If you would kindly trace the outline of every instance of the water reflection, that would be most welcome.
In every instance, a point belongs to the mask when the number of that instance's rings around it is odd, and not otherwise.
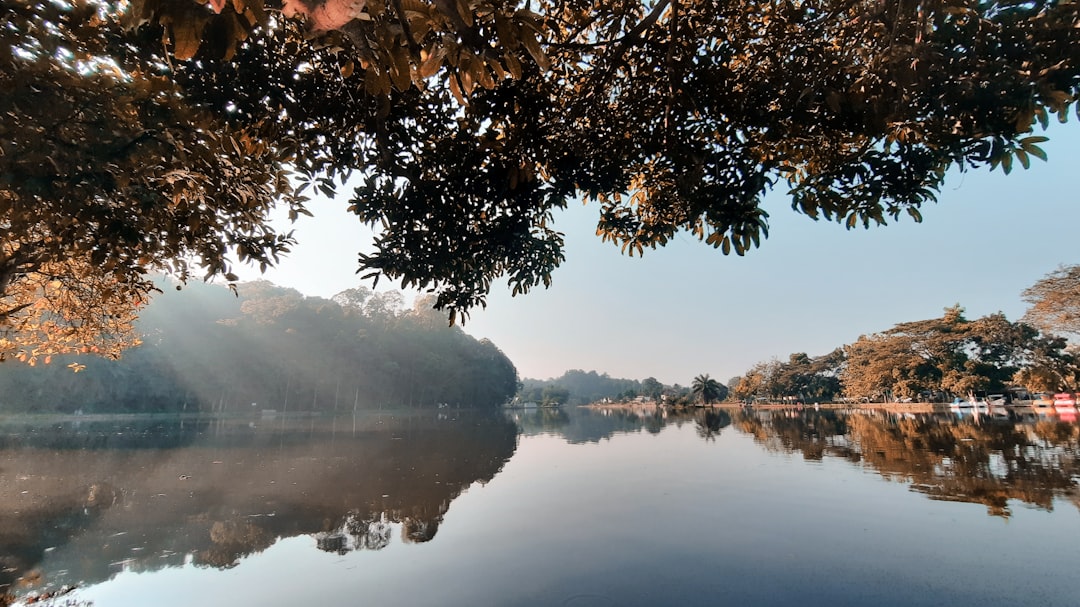
[[[649,404],[639,405],[622,405],[558,408],[540,408],[513,410],[508,414],[519,427],[522,434],[528,436],[544,434],[560,436],[572,444],[596,443],[621,434],[646,433],[655,435],[668,426],[682,427],[687,424],[693,424],[698,435],[707,441],[714,441],[724,429],[733,423],[733,415],[744,415],[744,410],[719,407],[676,409],[666,409]]]
[[[657,434],[669,423],[683,424],[692,418],[684,414],[676,414],[651,406],[576,407],[537,408],[513,410],[508,414],[519,427],[522,434],[528,436],[544,434],[560,436],[572,444],[596,443],[616,435],[641,432]]]
[[[889,480],[904,482],[932,499],[985,504],[990,515],[1010,517],[1010,499],[1050,512],[1055,498],[1064,497],[1080,505],[1077,494],[1079,425],[1050,418],[1040,418],[1020,409],[1007,416],[960,416],[947,412],[917,414],[880,411],[786,411],[739,412],[734,425],[768,450],[801,453],[807,460],[820,460],[826,457],[841,458],[873,470]]]
[[[932,499],[984,504],[992,516],[1010,517],[1010,499],[1051,512],[1055,498],[1065,498],[1080,506],[1078,445],[1080,430],[1074,419],[1048,416],[1028,408],[1012,408],[996,414],[957,413],[947,410],[923,413],[818,409],[764,410],[713,408],[667,411],[649,406],[573,409],[543,409],[513,413],[524,434],[558,434],[571,443],[596,442],[620,434],[643,432],[656,434],[667,425],[693,424],[699,438],[713,442],[727,426],[752,436],[755,442],[770,452],[799,453],[807,460],[820,461],[827,457],[845,460],[874,471],[890,481],[903,482]]]
[[[708,408],[696,412],[695,417],[695,422],[698,435],[707,441],[714,441],[724,427],[731,426],[732,420],[731,415],[725,409],[718,409]]]
[[[320,550],[342,553],[354,550],[378,550],[393,542],[393,529],[400,529],[400,542],[427,542],[434,537],[451,501],[474,482],[489,482],[513,454],[516,444],[516,426],[500,414],[389,414],[342,420],[177,421],[119,425],[115,423],[0,427],[0,582],[6,590],[21,580],[23,593],[70,584],[90,584],[107,579],[121,570],[144,571],[188,564],[226,569],[284,537],[313,535]]]
[[[672,444],[696,446],[695,458],[729,462],[736,445],[774,463],[800,460],[858,467],[935,500],[983,504],[994,517],[1010,517],[1018,503],[1048,512],[1067,499],[1080,506],[1076,481],[1080,476],[1080,425],[1022,410],[1009,410],[1006,416],[959,416],[947,411],[917,414],[880,411],[700,409],[677,411],[642,407],[598,409],[544,409],[483,414],[452,413],[388,414],[346,419],[190,420],[0,426],[0,584],[11,585],[22,579],[21,595],[68,584],[93,585],[123,571],[149,571],[186,565],[227,570],[284,538],[307,535],[318,550],[341,555],[356,551],[378,551],[396,543],[423,543],[435,540],[451,502],[473,483],[492,480],[515,453],[519,434],[560,436],[578,452],[610,447],[599,443],[630,434],[642,435],[630,444],[659,463],[651,483],[626,483],[635,490],[652,491],[683,467],[670,452]],[[730,485],[724,491],[755,494],[755,488]],[[692,504],[700,495],[687,490],[684,503]],[[668,450],[649,451],[649,444],[666,445]],[[778,502],[793,499],[769,492]],[[683,487],[667,487],[673,496]]]

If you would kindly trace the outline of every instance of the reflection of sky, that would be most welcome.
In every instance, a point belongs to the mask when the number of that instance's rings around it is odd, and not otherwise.
[[[1080,133],[1074,125],[1054,126],[1048,133],[1049,162],[1035,161],[1027,172],[1018,166],[1010,176],[983,170],[951,175],[940,196],[940,203],[923,209],[924,223],[918,226],[906,219],[885,229],[845,231],[842,227],[795,215],[780,186],[764,205],[771,215],[770,239],[743,258],[725,256],[688,236],[679,236],[665,248],[631,260],[595,236],[597,207],[574,204],[557,218],[556,227],[567,234],[566,263],[555,272],[553,288],[512,299],[504,285],[495,284],[487,310],[477,310],[464,328],[475,336],[491,338],[515,363],[524,377],[545,378],[561,375],[567,369],[595,370],[638,380],[652,375],[666,383],[687,383],[704,371],[725,382],[758,361],[799,352],[821,355],[866,333],[884,330],[899,322],[938,317],[945,307],[960,303],[972,318],[1000,311],[1016,321],[1026,309],[1019,292],[1062,263],[1080,263],[1073,235],[1080,222],[1080,205],[1076,205],[1073,168],[1080,151]],[[317,219],[303,218],[296,231],[301,243],[282,266],[266,278],[309,294],[327,297],[360,283],[355,273],[356,251],[370,244],[370,236],[340,205],[318,200],[311,205]]]
[[[885,482],[877,473],[832,457],[815,463],[799,456],[765,451],[749,436],[727,427],[713,443],[699,439],[692,424],[666,427],[659,435],[627,434],[596,444],[571,445],[552,435],[522,437],[516,454],[489,484],[474,486],[452,503],[434,541],[417,545],[395,541],[382,551],[356,551],[343,556],[317,551],[311,536],[287,539],[225,571],[188,566],[149,574],[126,574],[77,595],[101,607],[117,605],[546,605],[1066,605],[1075,599],[1078,521],[1074,507],[1063,503],[1052,513],[1018,507],[1009,521],[987,515],[984,505],[929,500],[900,482]]]

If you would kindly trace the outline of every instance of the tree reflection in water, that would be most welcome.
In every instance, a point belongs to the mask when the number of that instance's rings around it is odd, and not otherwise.
[[[757,410],[722,408],[681,411],[614,406],[523,411],[511,414],[525,434],[558,434],[571,443],[595,442],[620,434],[642,432],[657,433],[665,426],[693,423],[698,436],[707,441],[716,441],[722,429],[730,425],[769,451],[800,454],[809,461],[838,458],[876,471],[888,480],[908,483],[913,489],[933,499],[984,504],[992,516],[1010,517],[1009,499],[1050,511],[1055,498],[1064,498],[1080,505],[1080,492],[1074,479],[1080,476],[1078,460],[1080,428],[1076,423],[1038,416],[1026,409],[1011,409],[1007,417],[959,416],[949,412],[914,414],[882,410],[800,409]]]
[[[1011,419],[961,418],[945,413],[914,415],[881,411],[700,409],[680,412],[643,408],[579,409],[571,408],[471,415],[459,412],[392,414],[333,420],[186,421],[182,427],[83,427],[31,428],[0,425],[0,584],[9,589],[18,579],[31,580],[27,591],[70,583],[94,584],[123,570],[146,571],[189,564],[224,569],[286,537],[309,536],[319,550],[335,554],[382,550],[395,541],[418,544],[435,538],[452,501],[473,483],[485,483],[496,476],[515,451],[519,434],[557,435],[574,444],[596,444],[622,434],[659,435],[669,426],[694,428],[678,437],[711,442],[723,458],[725,445],[749,437],[768,452],[801,453],[806,460],[846,462],[903,483],[932,499],[980,503],[994,516],[1009,517],[1011,500],[1049,511],[1060,498],[1080,505],[1077,489],[1080,425],[1015,413]]]
[[[907,482],[911,488],[933,499],[984,504],[992,516],[1010,517],[1009,499],[1050,511],[1057,496],[1077,502],[1078,451],[1079,425],[1052,420],[1012,419],[1008,420],[969,416],[961,418],[949,413],[927,414],[893,413],[882,411],[805,411],[785,410],[737,413],[735,425],[768,450],[802,453],[807,460],[820,460],[827,456],[845,459],[874,470],[889,480]]]
[[[714,409],[710,408],[698,411],[695,415],[695,421],[698,435],[708,441],[714,441],[722,429],[732,424],[732,417],[725,409]]]
[[[400,527],[401,541],[415,544],[433,539],[452,500],[474,483],[490,481],[515,451],[517,428],[500,413],[403,413],[333,420],[203,421],[147,432],[127,427],[60,428],[57,432],[82,437],[63,449],[50,437],[54,428],[2,428],[0,443],[0,592],[35,572],[43,572],[28,589],[74,583],[89,584],[108,579],[120,570],[147,571],[189,562],[197,566],[228,568],[288,536],[311,535],[319,549],[334,552],[381,549],[390,544],[394,527]],[[167,448],[154,448],[155,438],[176,433],[183,438],[163,441]]]

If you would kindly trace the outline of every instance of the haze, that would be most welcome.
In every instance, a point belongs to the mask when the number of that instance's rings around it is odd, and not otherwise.
[[[566,234],[566,262],[555,272],[553,286],[513,298],[502,282],[494,286],[486,309],[475,310],[463,328],[473,336],[491,338],[515,363],[521,376],[541,379],[559,376],[567,369],[597,370],[615,376],[684,384],[701,372],[726,380],[757,362],[802,351],[815,356],[902,321],[938,317],[946,306],[960,303],[972,318],[999,311],[1016,321],[1026,309],[1020,291],[1060,265],[1079,262],[1075,242],[1080,220],[1071,168],[1080,153],[1080,131],[1072,124],[1050,127],[1049,162],[1034,161],[1029,171],[1017,166],[1010,175],[982,170],[950,175],[936,205],[924,207],[922,225],[905,218],[884,228],[846,230],[836,223],[813,220],[793,212],[781,186],[764,204],[771,216],[769,238],[744,257],[727,256],[685,234],[665,247],[631,259],[595,236],[597,205],[574,205],[556,217],[556,227]],[[295,227],[300,243],[287,260],[261,277],[308,294],[326,297],[364,282],[356,273],[356,252],[370,247],[372,233],[345,212],[343,201],[316,200],[309,205],[316,218],[303,218]],[[239,274],[246,280],[259,278],[258,269],[244,268]],[[396,286],[380,280],[380,288]]]

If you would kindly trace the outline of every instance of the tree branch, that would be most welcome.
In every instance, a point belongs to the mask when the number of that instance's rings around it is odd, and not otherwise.
[[[670,0],[661,0],[648,15],[626,33],[620,40],[619,44],[607,58],[610,62],[605,70],[596,77],[598,81],[590,89],[589,95],[596,91],[605,89],[613,76],[616,66],[622,63],[622,58],[631,45],[642,40],[641,34],[655,24],[670,4]]]
[[[420,49],[412,34],[410,25],[408,20],[401,0],[391,0],[394,10],[396,13],[404,35],[414,61],[420,62]]]

